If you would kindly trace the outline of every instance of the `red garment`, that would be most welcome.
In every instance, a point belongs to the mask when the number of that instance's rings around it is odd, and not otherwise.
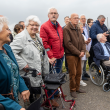
[[[40,37],[42,38],[43,44],[45,49],[49,49],[51,50],[47,51],[48,56],[50,59],[54,57],[58,59],[63,57],[64,53],[63,40],[63,32],[62,28],[57,21],[58,24],[56,29],[56,26],[52,24],[50,20],[48,20],[48,21],[41,25],[40,32]],[[58,37],[57,31],[58,30],[59,35]]]

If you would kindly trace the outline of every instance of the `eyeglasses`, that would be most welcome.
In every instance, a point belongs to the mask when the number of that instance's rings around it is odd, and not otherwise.
[[[81,18],[81,20],[86,20],[86,18]]]
[[[76,20],[77,19],[79,20],[79,18],[74,18],[72,18]]]
[[[54,14],[57,15],[59,13],[50,12],[52,13],[48,13],[52,15]]]
[[[33,28],[34,26],[39,27],[40,25],[28,24],[31,25]]]

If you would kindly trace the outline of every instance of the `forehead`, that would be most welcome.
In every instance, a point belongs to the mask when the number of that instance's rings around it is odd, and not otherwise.
[[[66,17],[65,20],[68,20],[70,18]]]
[[[29,21],[30,24],[38,24],[38,23],[33,21]]]
[[[50,9],[50,12],[57,12],[57,10],[55,9]]]
[[[73,17],[80,17],[76,14],[74,14]]]
[[[79,18],[86,18],[84,15]]]
[[[105,18],[101,18],[103,19],[100,19],[100,21],[105,21]]]

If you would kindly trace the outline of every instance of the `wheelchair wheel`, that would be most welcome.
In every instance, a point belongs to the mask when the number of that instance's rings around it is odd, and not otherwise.
[[[104,83],[103,88],[104,91],[106,92],[110,91],[110,85],[107,81],[107,83]]]
[[[104,73],[103,69],[101,65],[98,67],[95,63],[94,61],[90,66],[89,71],[90,78],[92,82],[96,85],[101,86],[104,82]]]

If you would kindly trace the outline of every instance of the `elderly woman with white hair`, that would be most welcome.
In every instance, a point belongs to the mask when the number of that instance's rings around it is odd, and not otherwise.
[[[37,74],[37,76],[36,77],[32,77],[32,74],[30,74],[26,75],[30,78],[31,85],[32,87],[31,91],[32,89],[31,93],[34,93],[30,95],[30,102],[32,103],[34,101],[33,94],[39,94],[41,93],[41,89],[40,85],[42,81],[42,75],[50,73],[49,72],[49,63],[48,58],[45,51],[42,43],[42,39],[40,38],[38,33],[39,31],[40,21],[38,17],[33,15],[32,15],[28,17],[27,18],[25,22],[25,26],[26,26],[24,30],[21,33],[17,34],[10,46],[11,46],[11,47],[13,51],[19,66],[20,73],[21,77],[22,75],[23,77],[26,72],[26,68],[34,68],[42,74]]]
[[[26,85],[25,84],[24,80],[20,77],[19,72],[19,68],[17,62],[11,49],[10,46],[5,43],[10,42],[10,38],[9,37],[11,33],[8,27],[7,23],[7,19],[3,16],[0,15],[0,104],[2,104],[4,106],[5,110],[25,110],[25,108],[22,108],[18,103],[18,92],[22,93],[21,94],[21,98],[22,96],[24,101],[29,100],[29,97],[30,93]]]

